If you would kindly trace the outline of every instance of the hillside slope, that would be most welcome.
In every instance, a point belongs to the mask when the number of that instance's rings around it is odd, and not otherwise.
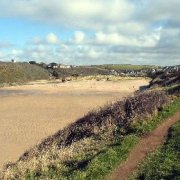
[[[29,64],[30,63],[0,63],[0,83],[5,83],[9,84],[14,83],[22,83],[35,80],[47,79],[49,78],[49,74],[48,71],[38,66]]]

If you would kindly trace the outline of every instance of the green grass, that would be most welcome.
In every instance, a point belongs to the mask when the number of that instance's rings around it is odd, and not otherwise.
[[[155,69],[159,67],[152,65],[128,65],[124,64],[126,65],[121,64],[123,65],[119,65],[117,64],[118,65],[114,64],[116,65],[100,65],[99,67],[111,70],[113,69],[116,70],[139,70],[150,69],[154,69],[155,67]]]
[[[167,118],[171,116],[180,109],[180,100],[176,99],[173,103],[165,107],[163,111],[160,112],[150,120],[143,124],[138,124],[136,127],[136,131],[134,131],[134,135],[130,135],[125,137],[124,141],[113,148],[111,148],[105,153],[101,154],[94,159],[85,170],[81,171],[77,171],[70,177],[73,179],[102,179],[114,169],[115,167],[126,159],[130,151],[137,143],[140,135],[142,135],[151,131],[154,129]]]
[[[164,144],[159,149],[152,153],[148,156],[144,163],[139,166],[139,171],[138,171],[132,175],[133,176],[129,179],[143,179],[150,180],[152,179],[157,180],[161,179],[166,180],[174,179],[172,180],[178,179],[176,180],[180,179],[180,151],[179,153],[180,147],[180,121],[173,125],[173,126],[170,130],[169,136]]]
[[[91,161],[88,166],[85,169],[76,171],[68,178],[77,180],[82,179],[104,179],[105,176],[111,172],[116,167],[127,158],[130,151],[137,143],[139,138],[137,136],[129,135],[130,136],[126,136],[121,143],[117,143],[113,145],[110,146],[106,151],[102,152],[97,156],[93,159]]]
[[[61,166],[61,170],[54,166],[50,167],[49,167],[48,171],[40,172],[40,173],[35,171],[33,172],[29,172],[26,177],[26,179],[43,179],[47,178],[52,179],[72,179],[77,180],[82,179],[80,180],[90,179],[94,180],[95,179],[104,179],[106,175],[110,173],[113,169],[119,165],[119,163],[124,161],[127,157],[130,151],[135,145],[138,141],[139,139],[138,137],[133,135],[129,135],[124,138],[124,139],[120,141],[116,141],[116,143],[110,144],[99,151],[96,155],[90,156],[83,156],[79,155],[79,156],[73,159],[76,159],[69,162],[72,162],[67,165]]]
[[[70,163],[66,163],[61,166],[61,169],[59,169],[55,166],[51,166],[47,171],[42,172],[37,176],[38,172],[32,172],[27,175],[27,179],[34,179],[32,178],[37,177],[40,179],[48,178],[53,179],[76,179],[74,180],[83,179],[103,179],[107,177],[115,168],[127,158],[129,153],[134,146],[138,143],[140,136],[149,132],[154,129],[167,118],[171,116],[180,109],[180,99],[176,99],[174,102],[167,106],[155,116],[145,123],[141,124],[136,124],[136,126],[133,126],[133,131],[129,134],[118,140],[109,142],[104,146],[100,146],[99,149],[97,147],[96,153],[89,154],[89,150],[84,146],[84,152],[79,150],[79,154],[71,158]]]

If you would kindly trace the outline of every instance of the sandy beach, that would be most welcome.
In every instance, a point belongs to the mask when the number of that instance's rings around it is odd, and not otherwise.
[[[108,81],[98,81],[94,80],[84,81],[75,81],[63,83],[55,82],[48,82],[42,81],[30,83],[28,85],[16,86],[0,88],[0,160],[0,169],[2,165],[10,161],[16,161],[23,152],[41,141],[45,137],[52,134],[66,126],[70,123],[75,121],[91,110],[104,105],[110,102],[133,94],[134,91],[139,89],[140,86],[148,85],[148,80],[144,79],[140,79],[136,80],[124,80],[116,82]]]

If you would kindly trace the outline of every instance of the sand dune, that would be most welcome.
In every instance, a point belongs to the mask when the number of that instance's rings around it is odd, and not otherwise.
[[[2,88],[0,90],[0,163],[0,169],[3,164],[10,161],[14,161],[27,149],[41,141],[45,137],[68,125],[70,123],[81,117],[89,111],[107,103],[124,97],[130,95],[141,86],[148,84],[148,80],[143,79],[139,80],[127,80],[116,82],[94,81],[96,80],[86,81],[76,81],[64,83],[52,83],[41,81],[42,82],[31,83],[27,85]]]

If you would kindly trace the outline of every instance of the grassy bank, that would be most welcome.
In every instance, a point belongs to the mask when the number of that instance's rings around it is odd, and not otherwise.
[[[144,163],[139,166],[139,171],[138,171],[130,178],[133,179],[145,179],[149,180],[154,179],[168,179],[179,179],[180,177],[180,161],[179,163],[180,155],[180,151],[179,153],[180,147],[180,121],[173,125],[171,129],[170,127],[169,134],[165,143],[159,149],[152,153],[148,156]]]
[[[105,152],[101,153],[94,158],[84,170],[75,170],[75,172],[68,178],[73,179],[104,179],[106,175],[107,175],[122,162],[127,158],[128,154],[133,147],[137,144],[141,134],[142,135],[143,135],[153,130],[161,123],[167,118],[171,116],[180,109],[180,100],[175,100],[173,103],[164,107],[163,111],[160,112],[149,121],[145,123],[136,125],[134,128],[135,131],[131,134],[128,135],[124,137],[122,141],[116,141],[116,143],[115,144],[111,144],[107,150]]]
[[[127,158],[128,154],[133,147],[138,143],[139,137],[140,134],[142,135],[151,131],[157,127],[164,120],[172,115],[179,109],[180,105],[180,101],[176,99],[172,104],[165,107],[163,111],[158,113],[158,115],[154,116],[150,121],[143,124],[138,124],[135,129],[137,130],[138,129],[139,130],[130,135],[125,136],[122,141],[118,141],[114,144],[111,144],[111,146],[105,152],[100,154],[94,158],[84,170],[78,170],[73,173],[70,177],[70,178],[75,179],[104,179],[106,175],[110,173],[113,169]],[[140,132],[141,129],[141,133],[138,132]]]
[[[3,83],[5,86],[6,84],[9,85],[17,83],[18,84],[30,81],[36,80],[47,79],[49,78],[49,74],[48,71],[38,66],[29,64],[30,63],[0,63],[0,83],[3,87]]]

